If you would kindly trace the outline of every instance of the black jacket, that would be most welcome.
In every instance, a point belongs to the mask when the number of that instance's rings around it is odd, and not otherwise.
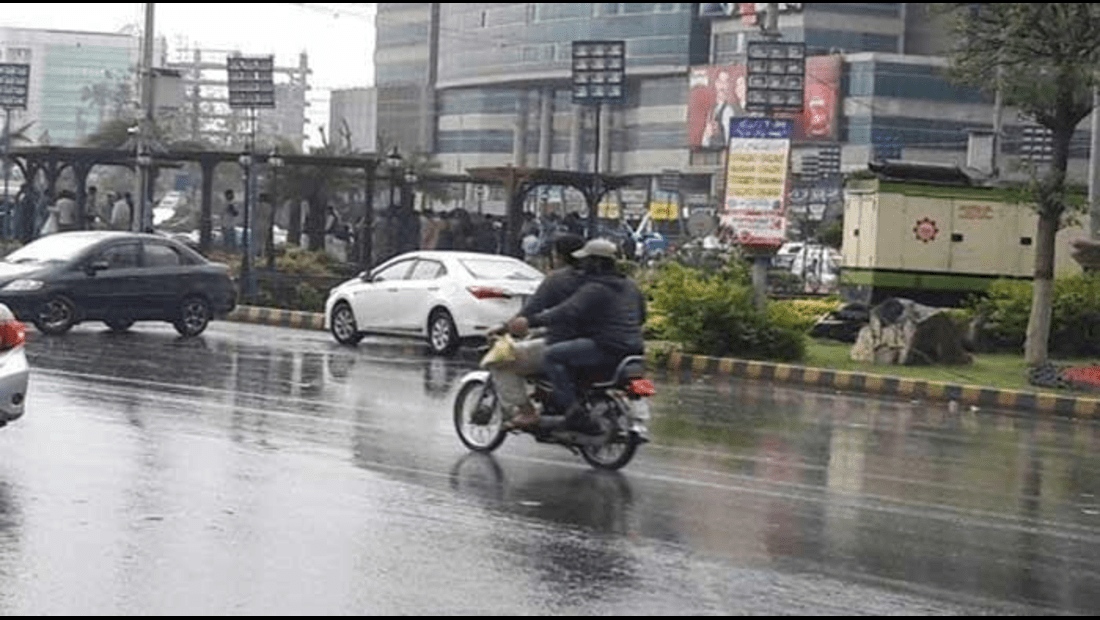
[[[534,315],[557,305],[569,298],[581,285],[584,281],[584,273],[570,265],[550,272],[544,279],[534,293],[527,301],[519,314],[529,320]],[[570,339],[578,336],[577,332],[571,324],[560,323],[549,326],[547,333],[547,342],[552,343]]]
[[[644,296],[632,280],[616,273],[601,273],[586,276],[582,285],[567,299],[561,303],[527,317],[531,326],[570,326],[576,330],[577,336],[591,338],[604,350],[614,355],[621,356],[644,353],[643,327],[646,317],[646,304]]]

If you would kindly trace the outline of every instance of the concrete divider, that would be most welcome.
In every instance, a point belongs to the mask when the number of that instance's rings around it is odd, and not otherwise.
[[[941,402],[955,402],[959,405],[1033,412],[1076,418],[1089,419],[1100,416],[1100,398],[1046,392],[1009,390],[954,383],[918,380],[880,374],[850,372],[796,365],[687,354],[678,352],[665,352],[651,349],[647,354],[651,368],[665,371],[685,381],[702,376],[744,378],[810,386],[847,392],[866,393],[890,397]],[[303,329],[324,330],[324,314],[251,306],[238,306],[226,320]]]

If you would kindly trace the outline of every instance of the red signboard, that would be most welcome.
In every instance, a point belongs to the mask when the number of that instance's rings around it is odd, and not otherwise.
[[[749,115],[744,108],[746,85],[746,67],[741,65],[695,67],[691,69],[689,76],[688,123],[689,147],[696,149],[723,149],[728,145],[730,119]],[[803,112],[796,114],[775,114],[774,118],[788,118],[794,121],[793,141],[835,141],[837,137],[837,116],[839,96],[840,57],[831,55],[806,58],[806,81]]]

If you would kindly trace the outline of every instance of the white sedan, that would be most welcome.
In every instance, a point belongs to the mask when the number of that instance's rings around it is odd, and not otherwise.
[[[25,352],[25,328],[5,304],[0,303],[0,427],[21,417],[23,413],[29,378],[29,369]]]
[[[462,342],[483,339],[488,330],[499,326],[518,312],[543,279],[543,273],[522,261],[508,256],[460,251],[414,251],[394,257],[377,267],[337,286],[330,291],[325,304],[325,326],[340,344],[355,345],[367,334],[424,338],[435,355],[451,354]]]

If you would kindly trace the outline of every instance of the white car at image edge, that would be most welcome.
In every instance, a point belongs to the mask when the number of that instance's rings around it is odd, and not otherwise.
[[[516,314],[545,277],[541,271],[518,259],[508,256],[471,252],[438,250],[409,252],[392,258],[377,267],[335,287],[330,291],[325,304],[325,327],[340,344],[355,345],[367,334],[425,339],[433,355],[451,354],[464,342],[483,340],[490,329],[498,327]]]
[[[5,304],[0,303],[0,427],[23,416],[29,377],[29,368],[25,352],[25,327]]]

